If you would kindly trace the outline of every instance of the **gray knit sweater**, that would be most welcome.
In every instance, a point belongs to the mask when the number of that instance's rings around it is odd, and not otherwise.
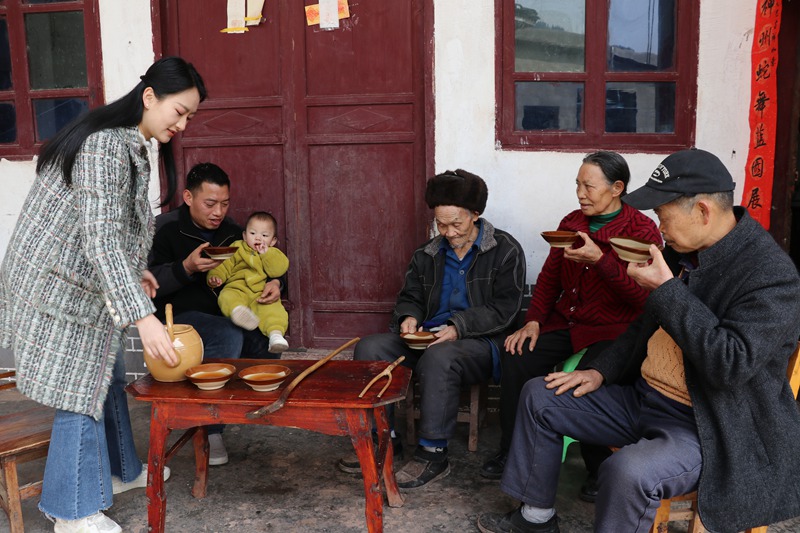
[[[12,349],[16,360],[18,390],[40,403],[61,409],[101,418],[117,350],[126,327],[155,310],[140,284],[153,234],[153,217],[148,198],[150,168],[145,145],[136,127],[100,131],[87,138],[76,159],[72,173],[73,185],[67,188],[58,169],[48,169],[37,175],[23,207],[0,270],[0,346]]]

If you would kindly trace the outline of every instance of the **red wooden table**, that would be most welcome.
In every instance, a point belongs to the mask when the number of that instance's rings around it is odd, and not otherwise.
[[[135,399],[151,403],[150,443],[147,493],[149,531],[159,533],[165,531],[166,499],[162,467],[190,438],[194,443],[196,472],[192,495],[197,498],[205,497],[208,477],[208,444],[205,424],[258,424],[302,428],[330,435],[350,435],[361,465],[366,499],[366,520],[369,533],[383,530],[383,499],[381,485],[382,476],[389,506],[399,508],[403,503],[393,472],[393,456],[388,424],[384,406],[405,399],[412,371],[404,367],[394,368],[391,385],[381,398],[376,397],[387,380],[381,379],[361,399],[357,396],[370,380],[388,366],[386,362],[354,361],[330,361],[303,380],[293,391],[282,408],[273,413],[254,419],[246,415],[275,401],[292,379],[315,362],[307,360],[282,360],[274,362],[288,366],[293,373],[275,392],[255,392],[236,376],[222,388],[214,391],[202,391],[188,381],[165,383],[156,381],[149,374],[128,385],[127,390]],[[236,365],[237,371],[252,365],[265,364],[263,360],[233,359],[219,361]],[[165,446],[170,432],[176,429],[188,430],[168,451]],[[370,414],[374,416],[379,439],[376,451],[371,437],[372,425]]]

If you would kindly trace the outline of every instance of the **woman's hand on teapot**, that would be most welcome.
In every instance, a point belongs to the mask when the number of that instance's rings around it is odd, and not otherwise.
[[[135,322],[144,349],[155,359],[163,360],[168,366],[173,367],[177,366],[180,362],[180,358],[175,351],[165,328],[163,324],[152,314],[150,314]]]
[[[577,235],[584,240],[584,244],[579,248],[564,248],[564,255],[565,258],[578,263],[595,264],[602,258],[603,252],[585,232],[577,231]]]

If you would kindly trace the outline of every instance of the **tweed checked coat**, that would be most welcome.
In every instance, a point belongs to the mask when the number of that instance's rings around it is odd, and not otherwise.
[[[118,347],[128,326],[155,310],[140,284],[152,238],[154,218],[148,201],[149,167],[147,149],[137,127],[104,130],[88,136],[77,156],[72,173],[73,185],[66,187],[60,169],[44,169],[36,178],[25,202],[0,270],[0,345],[13,350],[17,371],[17,387],[22,393],[38,402],[60,409],[101,418]]]

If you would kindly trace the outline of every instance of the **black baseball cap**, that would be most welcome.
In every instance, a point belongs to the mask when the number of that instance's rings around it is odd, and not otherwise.
[[[645,185],[622,197],[623,201],[632,207],[641,210],[653,209],[685,195],[734,191],[735,184],[730,173],[720,159],[711,153],[700,149],[693,148],[674,153],[664,159],[653,172]]]

